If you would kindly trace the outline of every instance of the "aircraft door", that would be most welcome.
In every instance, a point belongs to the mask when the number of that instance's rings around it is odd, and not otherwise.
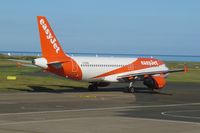
[[[72,60],[71,59],[71,64],[72,66],[71,67],[72,77],[76,78],[79,77],[78,68],[78,64]]]
[[[78,71],[78,67],[77,63],[76,63],[73,61],[71,61],[72,65],[72,72],[76,73]]]

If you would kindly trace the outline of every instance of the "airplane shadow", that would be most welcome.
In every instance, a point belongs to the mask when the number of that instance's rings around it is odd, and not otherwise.
[[[33,93],[36,92],[43,93],[41,92],[50,93],[71,93],[74,92],[72,93],[80,92],[78,93],[82,92],[84,93],[85,92],[90,92],[86,89],[88,88],[81,87],[69,86],[65,85],[67,86],[59,85],[50,85],[56,88],[60,88],[58,89],[52,89],[52,88],[40,85],[31,85],[27,87],[31,88],[29,89],[24,89],[12,88],[8,88],[8,89],[20,91],[29,92]],[[147,89],[149,88],[141,87],[136,87],[135,89],[135,93],[133,94],[143,94],[141,93],[151,94],[168,95],[173,95],[171,94],[170,94],[158,91],[154,91]],[[99,90],[95,92],[120,92],[129,93],[126,88],[120,87],[110,87],[108,88],[106,87],[103,88],[99,88]]]
[[[49,93],[59,93],[74,92],[88,92],[88,90],[86,88],[80,87],[64,86],[66,87],[62,89],[54,89],[44,86],[40,85],[42,86],[36,85],[38,86],[34,85],[36,86],[27,86],[31,89],[24,89],[12,88],[8,88],[10,89],[20,91],[29,92],[33,93],[35,92],[44,93],[42,92]],[[59,87],[59,85],[56,86]],[[56,85],[51,85],[54,86]]]
[[[152,91],[151,89],[143,87],[135,87],[135,93],[138,94],[136,93],[141,93],[154,94],[165,95],[169,95],[169,96],[174,94],[162,92],[158,90],[154,90]]]

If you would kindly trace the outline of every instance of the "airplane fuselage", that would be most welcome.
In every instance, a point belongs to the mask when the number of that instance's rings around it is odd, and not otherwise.
[[[82,57],[76,56],[78,57],[70,57],[70,59],[65,62],[63,62],[61,66],[58,66],[58,64],[53,65],[49,64],[47,64],[48,60],[44,58],[40,58],[40,62],[35,61],[35,65],[36,65],[43,68],[48,70],[51,72],[54,67],[58,70],[61,69],[60,71],[62,71],[62,75],[59,74],[61,73],[54,73],[56,74],[64,77],[76,80],[81,80],[89,82],[120,82],[122,81],[117,78],[124,75],[143,73],[154,72],[163,71],[167,71],[168,69],[165,64],[161,61],[153,58],[138,58],[106,57]]]
[[[77,67],[80,66],[82,73],[82,80],[90,82],[98,82],[102,81],[109,82],[118,82],[120,81],[116,78],[123,75],[126,75],[131,74],[135,73],[135,74],[143,72],[161,71],[165,71],[168,70],[168,69],[164,63],[163,64],[159,64],[158,65],[159,60],[153,59],[153,58],[149,60],[149,58],[141,58],[143,59],[138,58],[134,58],[106,57],[72,57],[77,63],[78,66],[74,65],[72,71],[75,70],[79,70],[75,68]],[[152,64],[151,64],[151,62],[154,62],[158,64]],[[145,66],[143,62],[147,62]]]

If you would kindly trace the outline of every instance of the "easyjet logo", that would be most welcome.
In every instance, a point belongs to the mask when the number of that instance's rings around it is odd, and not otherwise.
[[[40,24],[45,32],[47,40],[50,40],[50,42],[53,46],[53,47],[56,51],[56,53],[59,53],[60,49],[61,48],[57,45],[56,40],[56,38],[54,37],[45,23],[44,19],[40,19]]]
[[[141,61],[141,64],[144,65],[153,66],[154,65],[158,65],[158,62],[156,61],[150,60],[148,61]]]

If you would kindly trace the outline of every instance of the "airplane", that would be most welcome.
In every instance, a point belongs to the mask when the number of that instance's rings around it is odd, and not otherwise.
[[[64,52],[49,23],[45,16],[37,16],[37,20],[39,32],[41,48],[42,53],[42,57],[34,59],[32,62],[33,65],[40,67],[46,71],[50,72],[57,75],[70,79],[80,81],[85,81],[91,83],[88,87],[88,91],[94,91],[98,90],[98,87],[105,87],[113,83],[128,83],[128,91],[134,94],[135,90],[134,83],[137,81],[142,81],[144,85],[153,90],[158,89],[158,90],[164,88],[166,84],[166,79],[169,73],[187,71],[187,68],[170,70],[168,68],[163,61],[153,58],[137,58],[113,57],[115,58],[107,57],[92,57],[70,56]]]

